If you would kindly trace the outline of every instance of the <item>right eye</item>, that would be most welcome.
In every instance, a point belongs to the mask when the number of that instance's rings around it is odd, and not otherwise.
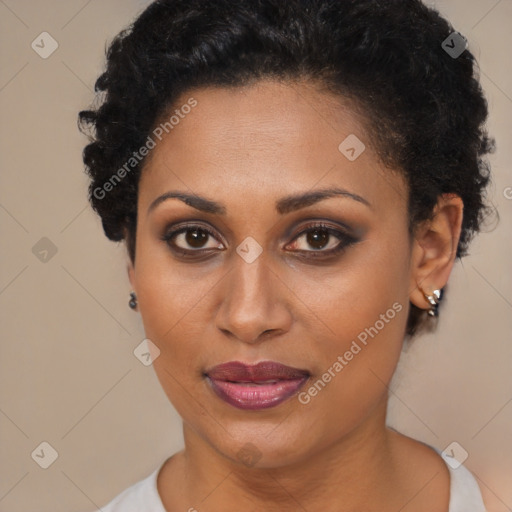
[[[216,239],[215,233],[208,227],[194,224],[190,224],[174,230],[168,231],[162,236],[162,240],[166,242],[172,250],[184,256],[191,256],[199,254],[203,255],[206,252],[224,249],[223,243],[211,244],[208,246],[207,242],[211,239]]]

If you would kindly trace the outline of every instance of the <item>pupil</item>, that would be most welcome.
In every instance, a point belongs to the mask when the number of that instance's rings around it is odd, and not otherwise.
[[[329,233],[324,229],[316,229],[309,232],[307,236],[307,241],[310,246],[320,249],[324,247],[327,243],[329,237]]]
[[[186,240],[189,245],[193,247],[202,247],[208,236],[208,234],[205,230],[196,229],[194,230],[190,230],[186,232]]]

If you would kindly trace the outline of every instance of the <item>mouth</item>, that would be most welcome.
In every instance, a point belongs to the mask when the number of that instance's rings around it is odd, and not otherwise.
[[[275,362],[269,361],[264,361],[254,365],[247,365],[243,363],[234,361],[215,366],[204,374],[212,389],[217,396],[227,403],[239,409],[252,410],[259,410],[277,406],[297,393],[309,378],[311,374],[306,370],[298,369]]]

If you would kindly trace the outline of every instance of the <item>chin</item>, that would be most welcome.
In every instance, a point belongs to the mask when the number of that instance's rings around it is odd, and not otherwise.
[[[200,436],[219,453],[241,467],[261,469],[273,469],[297,464],[309,459],[318,450],[322,448],[320,439],[316,447],[315,434],[310,428],[303,425],[284,426],[278,422],[269,423],[265,422],[257,423],[253,421],[224,426],[226,430],[220,427],[214,432],[205,432]]]

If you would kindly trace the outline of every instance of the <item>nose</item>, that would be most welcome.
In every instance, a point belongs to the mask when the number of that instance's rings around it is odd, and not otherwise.
[[[216,325],[225,335],[247,344],[255,344],[289,331],[292,319],[288,298],[291,292],[273,269],[269,266],[264,252],[254,262],[248,263],[236,255],[234,265],[223,280],[223,284],[220,288],[221,298],[221,304],[217,311],[216,320]]]

